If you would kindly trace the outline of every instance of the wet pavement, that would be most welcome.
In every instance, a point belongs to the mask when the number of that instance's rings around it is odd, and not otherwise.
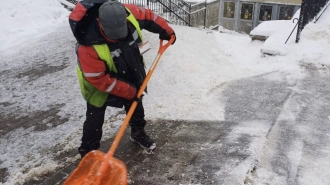
[[[221,100],[225,102],[224,121],[194,120],[148,120],[146,131],[157,143],[157,148],[152,152],[148,152],[137,145],[130,142],[129,137],[130,128],[127,129],[115,153],[115,157],[126,163],[128,172],[128,184],[133,185],[142,185],[146,184],[155,185],[172,184],[176,185],[185,184],[223,184],[227,185],[246,184],[253,182],[253,177],[261,167],[271,167],[272,174],[281,175],[288,180],[283,184],[291,184],[299,181],[299,176],[304,174],[302,169],[311,164],[307,162],[295,163],[288,156],[292,150],[307,158],[311,156],[325,158],[329,139],[326,134],[330,132],[330,126],[322,124],[328,121],[329,112],[327,104],[330,100],[329,90],[330,84],[330,75],[313,68],[309,68],[310,77],[290,83],[284,80],[269,80],[279,75],[277,72],[260,75],[231,82],[212,92],[213,93],[222,93]],[[57,156],[55,160],[64,165],[55,171],[35,178],[24,183],[26,185],[57,185],[62,184],[78,165],[79,160],[67,160],[79,157],[75,148]],[[113,137],[101,142],[101,151],[106,152],[111,144]],[[309,128],[308,138],[295,130],[298,128]],[[292,143],[304,142],[300,148],[291,148]],[[289,120],[288,113],[293,114],[296,120]],[[2,176],[6,177],[6,171],[2,171]],[[316,143],[318,140],[321,144]]]
[[[266,74],[234,82],[227,86],[222,94],[226,97],[225,117],[225,121],[209,121],[203,120],[199,121],[179,120],[148,120],[148,125],[146,129],[149,134],[157,143],[157,147],[153,152],[149,153],[129,141],[129,129],[127,129],[125,134],[115,153],[115,157],[126,163],[128,171],[128,180],[129,184],[153,184],[157,185],[166,184],[236,184],[244,180],[244,176],[254,169],[256,164],[256,159],[250,148],[252,143],[255,138],[265,138],[271,129],[281,111],[284,104],[292,91],[287,87],[291,85],[284,82],[269,81],[266,77],[273,74]],[[34,181],[30,181],[26,183],[27,185],[34,184],[61,184],[77,166],[78,162],[73,163],[65,163],[64,167],[57,170],[56,173],[47,175]],[[247,125],[250,127],[254,124],[257,129],[260,125],[263,130],[256,132],[258,133],[237,131]],[[63,155],[56,160],[64,161],[69,157],[73,157],[78,154],[75,149]],[[101,151],[106,152],[113,138],[101,142]],[[242,168],[239,174],[232,174],[233,169]]]
[[[189,120],[148,120],[146,131],[157,143],[157,148],[152,152],[148,152],[137,145],[130,142],[129,137],[130,129],[127,129],[115,153],[115,157],[126,163],[128,172],[128,184],[133,185],[147,184],[154,185],[173,184],[177,185],[184,184],[246,184],[253,181],[248,175],[254,175],[262,165],[271,166],[274,174],[282,174],[287,180],[286,184],[299,181],[300,168],[306,167],[307,163],[293,163],[287,156],[290,151],[295,149],[290,148],[291,143],[304,141],[304,145],[299,150],[308,158],[318,150],[317,156],[326,157],[326,155],[319,155],[326,150],[328,138],[326,133],[330,133],[330,126],[322,124],[328,120],[328,108],[327,104],[330,100],[328,90],[330,86],[330,75],[318,73],[316,69],[310,69],[311,77],[292,83],[285,81],[270,80],[276,73],[269,73],[232,82],[222,88],[222,101],[225,100],[225,121]],[[25,182],[26,185],[57,185],[62,184],[78,165],[79,160],[72,162],[67,159],[77,158],[77,149],[72,149],[55,158],[64,165],[55,171]],[[310,128],[312,134],[307,138],[294,130],[301,127]],[[113,138],[102,141],[100,150],[106,152],[111,144]],[[285,120],[291,117],[283,116],[289,112],[295,115],[295,121]],[[317,145],[315,140],[322,141],[322,145]],[[219,93],[216,89],[213,93]]]
[[[286,184],[295,183],[299,178],[300,169],[310,164],[300,163],[294,164],[287,156],[292,149],[290,144],[304,140],[304,144],[300,149],[306,157],[310,157],[316,150],[318,155],[326,150],[328,139],[326,133],[330,132],[330,126],[322,124],[328,120],[328,108],[327,104],[330,100],[328,90],[330,86],[330,75],[321,72],[317,69],[310,67],[307,72],[311,73],[308,78],[290,83],[284,80],[269,80],[280,74],[276,72],[260,75],[231,82],[212,91],[212,93],[222,93],[221,100],[225,102],[224,121],[193,120],[148,120],[146,131],[157,143],[157,148],[152,152],[148,152],[137,145],[130,142],[129,137],[130,128],[127,129],[115,153],[115,157],[126,163],[128,172],[128,184],[133,185],[147,184],[154,185],[173,184],[177,185],[184,184],[246,184],[253,181],[248,175],[254,175],[262,165],[271,166],[274,174],[282,174],[287,180]],[[64,165],[55,171],[35,178],[24,183],[26,185],[57,185],[62,184],[78,165],[79,160],[67,160],[69,159],[78,159],[77,150],[74,148],[57,156],[55,160]],[[300,127],[309,127],[312,133],[308,139],[294,130]],[[111,144],[113,137],[101,142],[101,151],[106,152]],[[289,112],[295,115],[295,120],[286,120],[290,117],[282,116]],[[30,116],[31,121],[37,119],[43,119],[43,114],[37,114],[34,119]],[[45,113],[48,117],[57,113],[53,111]],[[315,145],[314,140],[322,141],[322,145]],[[2,171],[2,176],[6,177],[6,171]]]
[[[126,163],[128,172],[128,180],[129,184],[183,184],[196,182],[205,184],[217,182],[218,177],[213,178],[211,174],[215,174],[221,167],[221,163],[218,163],[220,159],[211,156],[224,155],[222,151],[217,149],[212,145],[218,145],[221,140],[231,131],[231,125],[235,125],[235,123],[225,122],[215,122],[195,121],[191,122],[183,121],[172,121],[159,120],[155,121],[150,121],[146,129],[149,134],[157,143],[157,148],[151,152],[146,151],[137,145],[130,142],[129,137],[129,129],[127,129],[115,153],[115,157]],[[55,173],[46,175],[35,180],[24,183],[27,185],[33,184],[38,185],[62,184],[67,177],[78,166],[78,162],[70,163],[66,163],[65,167],[58,169]],[[112,138],[102,142],[100,151],[105,152],[109,149],[105,147],[109,145],[113,139]],[[63,155],[62,161],[69,157],[75,157],[77,154],[75,149]],[[244,159],[244,155],[237,154],[238,158]],[[196,171],[197,167],[201,171]]]
[[[129,129],[127,129],[115,153],[115,157],[126,163],[128,172],[128,180],[129,184],[173,184],[200,183],[207,184],[217,182],[218,177],[214,178],[211,174],[215,174],[221,167],[221,163],[218,163],[220,159],[211,156],[223,155],[221,150],[217,150],[213,145],[218,145],[221,140],[231,131],[231,126],[236,123],[224,122],[215,122],[195,121],[191,122],[183,121],[172,121],[158,120],[156,121],[150,121],[146,129],[149,134],[157,143],[157,148],[151,152],[146,151],[137,145],[130,142],[129,137]],[[50,174],[33,181],[26,182],[25,184],[45,185],[48,184],[62,184],[68,176],[77,166],[78,162],[66,163],[66,166],[57,170],[54,174]],[[78,154],[75,149],[62,156],[62,161],[69,157],[73,157]],[[112,138],[102,142],[101,146],[103,146],[100,150],[105,152],[109,149],[104,147],[109,145],[113,139]],[[239,159],[244,159],[244,155],[237,155]],[[201,171],[196,171],[197,167]]]

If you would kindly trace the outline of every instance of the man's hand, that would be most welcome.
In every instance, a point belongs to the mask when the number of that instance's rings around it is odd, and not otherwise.
[[[172,35],[174,36],[174,41],[172,42],[172,46],[174,44],[176,40],[176,36],[174,32],[172,33],[174,34],[170,35],[165,31],[161,32],[159,35],[159,39],[164,40],[168,40],[166,41],[170,40]]]
[[[137,94],[133,99],[133,101],[137,101],[138,103],[142,101],[144,94],[142,94],[139,99],[137,96]]]

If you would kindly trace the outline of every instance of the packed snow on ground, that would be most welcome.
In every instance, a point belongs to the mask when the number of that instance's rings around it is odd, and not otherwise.
[[[148,86],[150,92],[144,99],[147,120],[159,118],[193,120],[224,120],[224,105],[220,102],[214,102],[222,98],[220,93],[216,95],[210,94],[215,87],[220,86],[224,83],[273,71],[280,71],[287,74],[288,81],[305,77],[299,65],[301,61],[307,61],[317,66],[330,65],[330,50],[329,10],[318,24],[308,24],[302,34],[300,44],[295,44],[293,39],[289,40],[285,56],[267,56],[260,53],[264,43],[257,41],[251,42],[249,36],[229,31],[222,33],[215,31],[178,26],[172,25],[176,32],[177,42],[165,52]],[[32,83],[34,91],[22,92],[18,96],[12,95],[6,90],[15,85],[10,79],[0,85],[2,90],[0,104],[1,114],[9,113],[15,109],[8,110],[3,108],[2,104],[14,102],[20,102],[20,107],[28,112],[36,112],[49,107],[51,102],[67,105],[57,114],[62,117],[69,116],[68,122],[45,131],[33,131],[21,128],[2,136],[0,140],[0,169],[7,169],[9,174],[4,185],[21,184],[30,179],[54,170],[61,165],[54,158],[54,154],[48,152],[46,156],[39,153],[65,143],[65,147],[59,153],[78,146],[84,117],[85,104],[80,95],[75,75],[71,74],[74,69],[74,64],[69,69],[61,72],[49,86],[38,86],[39,81]],[[32,52],[45,54],[42,48],[36,46],[41,39],[49,41],[49,45],[58,42],[74,45],[74,39],[70,31],[68,23],[68,11],[62,7],[57,0],[37,0],[31,1],[13,0],[1,2],[0,11],[0,44],[0,69],[8,71],[18,66],[33,65],[34,60],[9,62],[10,56],[21,55],[29,56]],[[262,127],[252,128],[244,125],[235,132],[240,133],[248,132],[258,139],[250,145],[251,152],[257,156],[261,155],[260,146],[264,141],[260,142],[257,137],[266,131]],[[145,38],[150,41],[153,49],[145,55],[148,67],[150,67],[158,47],[158,37],[153,34],[144,31]],[[327,175],[330,169],[324,169],[307,178],[301,178],[300,184],[308,184],[312,181],[323,183],[318,179]],[[104,130],[109,137],[114,134],[121,123],[122,116],[113,122],[105,125]],[[242,174],[242,170],[248,168],[242,163],[239,167],[232,169],[232,173]],[[258,170],[259,177],[267,180],[270,176],[267,171]],[[329,166],[330,161],[315,161],[320,166]],[[283,180],[274,178],[269,180],[270,184],[279,184]],[[54,31],[63,34],[55,40],[48,35],[55,35]],[[56,47],[49,56],[56,57]],[[66,92],[65,97],[61,96],[62,91]],[[45,92],[49,92],[51,96],[46,96]],[[300,153],[292,153],[293,157]],[[257,184],[259,179],[254,179]],[[276,76],[272,77],[276,80]]]
[[[10,2],[2,2],[0,8],[1,25],[0,30],[1,34],[0,39],[0,53],[3,53],[5,51],[17,51],[18,47],[26,44],[35,38],[44,36],[53,31],[53,26],[62,23],[67,22],[66,18],[69,12],[63,8],[61,4],[54,0],[48,1],[36,0],[32,2],[28,1],[20,0],[14,0]]]

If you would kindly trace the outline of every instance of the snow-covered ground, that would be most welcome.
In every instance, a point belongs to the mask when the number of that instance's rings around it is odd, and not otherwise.
[[[294,35],[286,45],[280,44],[278,49],[285,47],[285,54],[280,56],[269,56],[261,54],[260,50],[264,47],[264,42],[252,41],[249,36],[229,31],[221,32],[172,25],[177,35],[177,42],[165,52],[148,86],[149,93],[144,98],[146,119],[151,120],[162,118],[173,120],[199,120],[222,121],[226,119],[225,110],[228,95],[221,94],[228,85],[242,79],[268,74],[267,78],[272,81],[285,81],[297,95],[291,92],[275,124],[260,122],[254,125],[244,123],[239,125],[234,134],[249,134],[258,139],[251,143],[250,149],[255,161],[259,161],[255,170],[241,179],[235,179],[239,182],[247,178],[246,184],[291,184],[290,178],[298,179],[294,183],[306,185],[314,184],[321,185],[329,185],[330,165],[330,144],[329,121],[330,115],[316,124],[302,125],[297,124],[310,119],[315,122],[315,117],[305,117],[303,121],[299,121],[298,108],[306,106],[314,106],[315,112],[325,105],[329,99],[316,99],[310,102],[299,98],[299,94],[308,93],[315,95],[328,92],[330,90],[310,84],[313,89],[298,89],[308,83],[307,78],[313,74],[306,72],[306,68],[313,68],[317,73],[321,73],[320,81],[326,81],[330,73],[330,10],[327,10],[319,22],[307,25],[302,33],[300,44],[294,43]],[[67,150],[79,146],[85,111],[85,103],[80,94],[75,73],[75,65],[74,40],[68,24],[68,12],[57,0],[36,0],[27,2],[23,0],[4,1],[0,7],[0,80],[0,120],[5,121],[0,123],[0,173],[5,170],[5,179],[1,181],[4,185],[21,184],[42,174],[53,171],[62,165],[54,158]],[[113,119],[121,110],[109,109],[107,119],[115,120],[110,124],[104,124],[104,139],[114,135],[123,118]],[[153,48],[144,55],[149,68],[156,54],[159,42],[157,35],[144,31],[145,40],[149,40]],[[280,166],[274,170],[272,158],[278,159],[289,154],[286,162],[294,164],[296,174],[283,175]],[[286,148],[284,139],[294,130],[298,136],[290,147]],[[239,174],[251,164],[242,163],[237,168],[227,169],[233,174]],[[285,40],[273,39],[272,46],[285,42]],[[313,150],[322,152],[317,155],[306,155]],[[275,125],[267,135],[267,128],[271,124]],[[315,140],[315,136],[322,137],[322,143]],[[30,127],[34,121],[38,126]],[[47,117],[48,113],[57,117]],[[33,121],[28,117],[39,118]],[[281,153],[281,148],[288,153]],[[273,147],[279,143],[284,145]],[[11,127],[16,128],[6,132]],[[58,121],[65,123],[58,125]]]

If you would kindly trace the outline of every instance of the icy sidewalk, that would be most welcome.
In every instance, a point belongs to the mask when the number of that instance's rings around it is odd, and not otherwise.
[[[129,142],[129,130],[127,130],[125,135],[116,152],[116,157],[127,163],[129,179],[130,184],[232,184],[236,184],[244,182],[248,173],[256,168],[258,159],[262,154],[264,145],[267,139],[268,132],[276,121],[283,105],[290,94],[291,90],[286,87],[290,86],[284,81],[279,82],[268,80],[269,77],[275,74],[271,73],[231,82],[232,83],[214,90],[213,93],[222,93],[225,98],[226,104],[224,121],[210,121],[202,120],[198,121],[178,120],[148,120],[149,124],[147,130],[159,145],[153,153],[147,153],[136,145]],[[64,168],[57,170],[55,174],[47,175],[37,181],[31,181],[30,184],[60,184],[76,167],[78,163],[66,163]],[[57,159],[63,161],[76,155],[76,150],[70,152]],[[102,151],[106,151],[112,140],[113,139],[109,139],[102,143]]]

